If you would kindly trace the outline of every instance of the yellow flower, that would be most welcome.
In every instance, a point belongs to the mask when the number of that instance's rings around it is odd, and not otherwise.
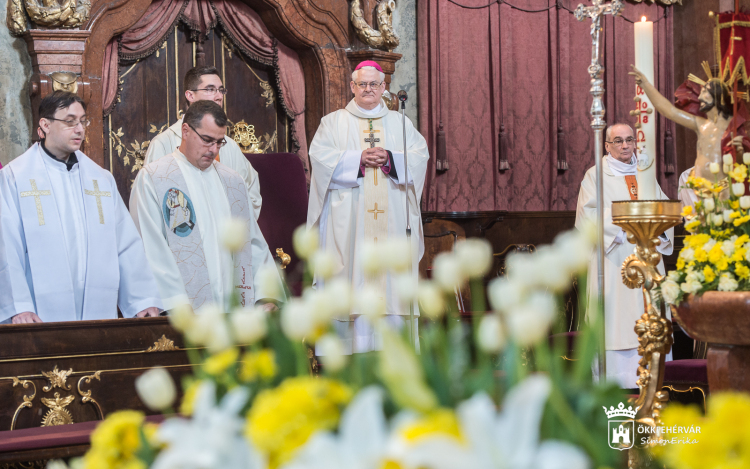
[[[747,249],[743,247],[740,247],[736,248],[730,259],[733,262],[740,262],[744,260]]]
[[[745,181],[747,177],[747,166],[741,164],[735,165],[734,169],[727,174],[736,181],[735,182],[741,183]]]
[[[697,177],[689,177],[687,181],[687,185],[692,188],[702,188],[711,189],[712,185],[709,181],[703,178]]]
[[[721,258],[715,263],[716,269],[718,272],[727,270],[729,263],[729,259],[725,256]]]
[[[239,357],[239,350],[233,347],[222,352],[212,355],[204,361],[204,371],[210,375],[216,377],[225,372],[232,364],[236,363]]]
[[[684,269],[685,265],[685,260],[679,257],[676,263],[676,267],[679,271],[680,270]]]
[[[741,236],[740,236],[736,239],[734,244],[735,248],[739,248],[749,241],[750,241],[750,236],[749,236],[745,234]]]
[[[708,253],[708,259],[710,263],[716,264],[724,255],[722,248],[722,243],[717,242],[711,249]]]
[[[694,220],[689,222],[685,224],[685,230],[692,233],[699,227],[700,227],[701,223],[700,219],[696,219]]]
[[[730,201],[729,204],[732,209],[737,210],[738,210],[740,206],[739,205],[739,201],[737,200],[733,201]]]
[[[700,248],[710,240],[710,236],[704,233],[703,234],[699,234],[688,236],[686,237],[684,242],[692,248],[695,249]]]
[[[706,282],[709,283],[713,282],[716,276],[715,272],[713,270],[710,266],[706,265],[703,270],[703,273],[705,277]]]
[[[736,263],[735,264],[735,274],[741,279],[747,279],[750,275],[750,268],[747,266],[738,262]]]
[[[144,413],[128,410],[111,413],[95,430],[91,436],[91,448],[83,459],[83,467],[87,469],[113,469],[117,468],[138,469],[146,469],[146,464],[136,456],[143,443],[141,436],[144,419]]]
[[[708,256],[706,252],[701,248],[696,248],[695,252],[694,257],[695,255],[695,260],[699,262],[705,262],[708,260]]]
[[[430,412],[425,416],[409,424],[402,429],[400,433],[408,442],[414,443],[426,437],[437,435],[449,436],[462,442],[464,441],[455,413],[451,410],[442,408]]]
[[[242,364],[240,370],[240,379],[245,382],[255,380],[259,378],[266,380],[274,377],[277,372],[274,350],[266,349],[256,352],[250,352],[245,354],[242,359]]]
[[[750,221],[750,215],[746,215],[746,216],[741,217],[734,220],[733,223],[735,227],[739,227],[741,225]]]
[[[316,432],[322,430],[331,430],[337,427],[342,407],[348,403],[352,395],[351,389],[339,382],[323,378],[297,377],[285,380],[276,388],[263,390],[257,396],[247,416],[245,435],[257,448],[269,457],[269,467],[273,469],[292,459],[298,449]]]
[[[192,415],[194,408],[195,400],[199,389],[204,380],[192,380],[186,389],[183,398],[180,408],[180,413],[183,415],[188,416]]]
[[[686,205],[683,209],[681,215],[683,217],[687,217],[693,214],[693,206],[691,205]]]

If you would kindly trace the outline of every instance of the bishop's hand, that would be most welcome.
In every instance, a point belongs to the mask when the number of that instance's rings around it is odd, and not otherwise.
[[[140,318],[147,317],[158,317],[160,313],[160,309],[159,309],[155,307],[149,307],[136,314],[136,317]]]
[[[388,154],[386,150],[380,147],[376,147],[372,148],[369,148],[363,151],[361,157],[360,164],[366,167],[378,168],[384,165],[388,160]]]
[[[19,314],[12,317],[12,324],[36,323],[40,323],[44,322],[39,318],[39,316],[32,312],[24,312]]]

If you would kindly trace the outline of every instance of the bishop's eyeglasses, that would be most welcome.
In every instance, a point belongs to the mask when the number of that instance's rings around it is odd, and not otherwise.
[[[224,87],[223,86],[218,88],[218,89],[213,86],[208,86],[208,87],[201,89],[189,90],[195,92],[200,91],[204,91],[208,94],[213,95],[215,95],[217,92],[223,94],[221,95],[226,95],[228,90]]]
[[[635,142],[635,138],[631,137],[629,137],[624,140],[620,138],[616,138],[611,141],[606,141],[606,143],[614,144],[614,145],[618,147],[622,147],[625,142],[629,145],[633,145]]]
[[[355,83],[361,90],[365,90],[369,87],[368,86],[372,89],[374,89],[380,86],[383,82],[368,82],[370,83],[362,82],[355,82]]]
[[[62,122],[65,127],[70,128],[74,128],[80,123],[84,129],[91,124],[91,120],[87,118],[83,118],[79,120],[73,119],[67,119],[45,118],[48,120],[54,121],[58,121]]]
[[[198,132],[192,125],[188,124],[189,127],[200,137],[203,142],[205,146],[209,147],[216,144],[218,149],[222,148],[227,142],[225,137],[220,140],[216,140],[212,138],[203,135]]]

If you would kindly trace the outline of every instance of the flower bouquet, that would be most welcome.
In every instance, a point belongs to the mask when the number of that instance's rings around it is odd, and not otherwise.
[[[596,321],[581,332],[573,361],[566,361],[567,343],[549,340],[550,331],[558,331],[560,295],[575,275],[585,285],[585,268],[592,248],[589,237],[578,231],[565,233],[533,254],[518,254],[507,259],[508,276],[490,282],[488,295],[494,311],[485,313],[483,279],[492,264],[492,250],[485,240],[468,240],[457,244],[453,252],[438,255],[434,264],[434,281],[416,281],[406,273],[411,257],[408,244],[390,240],[387,249],[368,247],[360,253],[367,273],[399,276],[399,295],[404,304],[417,301],[421,312],[418,344],[411,345],[408,330],[400,331],[384,322],[385,303],[371,286],[354,292],[348,283],[334,277],[331,255],[317,251],[318,237],[302,227],[295,232],[295,251],[306,262],[305,277],[309,283],[313,271],[326,282],[323,289],[306,288],[301,297],[289,299],[278,312],[236,306],[227,312],[205,307],[197,315],[187,307],[170,312],[174,327],[184,333],[195,372],[182,383],[182,401],[176,404],[176,385],[165,369],[151,369],[137,379],[136,390],[145,404],[168,415],[161,425],[146,423],[143,413],[132,411],[112,412],[93,432],[90,452],[70,465],[89,469],[132,468],[438,469],[447,468],[579,469],[619,466],[621,453],[608,448],[602,406],[615,405],[624,398],[617,386],[592,381],[591,365],[597,345]],[[332,330],[332,319],[354,311],[365,316],[382,340],[382,351],[346,356],[341,339]],[[460,318],[456,306],[454,289],[467,282],[472,285],[475,316],[470,324]],[[308,346],[314,344],[324,368],[318,377],[311,372]]]

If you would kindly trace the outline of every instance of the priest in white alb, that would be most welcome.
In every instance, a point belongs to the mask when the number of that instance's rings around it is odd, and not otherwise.
[[[39,107],[39,131],[43,139],[0,171],[0,281],[3,285],[0,302],[0,322],[25,323],[104,319],[116,319],[118,306],[125,317],[157,316],[161,310],[161,300],[145,256],[142,242],[123,202],[112,174],[101,168],[79,150],[89,123],[83,100],[74,94],[58,91],[44,98]]]
[[[641,289],[630,289],[622,283],[621,268],[625,259],[634,253],[635,245],[627,242],[625,230],[612,223],[612,202],[617,201],[638,200],[637,167],[637,158],[634,154],[636,143],[633,130],[628,124],[618,123],[607,128],[605,136],[605,147],[608,152],[602,159],[604,224],[604,298],[606,379],[617,383],[624,389],[635,389],[638,376],[638,336],[634,330],[636,322],[644,312],[644,303]],[[594,166],[587,171],[581,184],[578,201],[575,225],[580,230],[587,223],[596,224],[596,172]],[[589,321],[597,300],[597,259],[594,251],[589,266],[587,293],[589,309],[586,314]],[[673,227],[660,236],[661,245],[656,248],[664,256],[673,252]],[[659,188],[657,198],[664,200],[669,198]],[[665,274],[663,260],[658,266],[659,273]],[[672,360],[670,351],[666,360]]]
[[[198,100],[211,100],[222,106],[227,90],[223,85],[217,69],[211,66],[198,66],[187,71],[184,78],[183,86],[187,107]],[[262,203],[258,174],[247,159],[236,142],[232,138],[227,138],[226,143],[220,150],[216,160],[238,173],[244,180],[248,189],[248,195],[252,204],[252,210],[256,219],[259,217]],[[148,147],[144,163],[148,164],[173,153],[181,145],[183,119],[179,118],[175,123],[152,139]]]
[[[354,97],[345,108],[324,116],[311,144],[309,152],[312,166],[312,175],[309,199],[307,228],[319,232],[321,247],[336,258],[336,274],[350,280],[356,290],[369,283],[381,290],[386,306],[386,321],[398,329],[407,325],[410,313],[408,305],[400,304],[392,276],[374,279],[365,278],[358,254],[365,243],[382,242],[389,238],[406,238],[406,206],[408,198],[412,248],[412,273],[416,279],[418,275],[418,264],[424,252],[423,229],[421,220],[420,203],[429,156],[426,142],[408,118],[405,122],[408,168],[404,167],[404,141],[402,127],[404,123],[400,114],[389,110],[382,96],[385,89],[385,74],[375,61],[364,61],[355,68],[350,85]],[[365,319],[354,310],[351,316],[336,319],[335,326],[349,352],[364,352],[379,348],[379,339]],[[325,288],[320,278],[316,278],[316,288]],[[420,314],[415,306],[415,317]]]
[[[271,253],[254,216],[244,180],[239,174],[214,159],[228,140],[226,136],[227,117],[217,102],[196,101],[189,107],[182,120],[180,146],[176,151],[144,166],[134,181],[130,207],[131,214],[143,238],[146,253],[166,310],[188,304],[199,313],[206,305],[214,305],[226,312],[234,293],[242,306],[260,305],[267,310],[276,308],[275,303],[285,299],[281,282]],[[245,243],[233,253],[223,247],[221,240],[228,221],[234,217],[244,229]],[[259,282],[259,271],[271,276]]]

